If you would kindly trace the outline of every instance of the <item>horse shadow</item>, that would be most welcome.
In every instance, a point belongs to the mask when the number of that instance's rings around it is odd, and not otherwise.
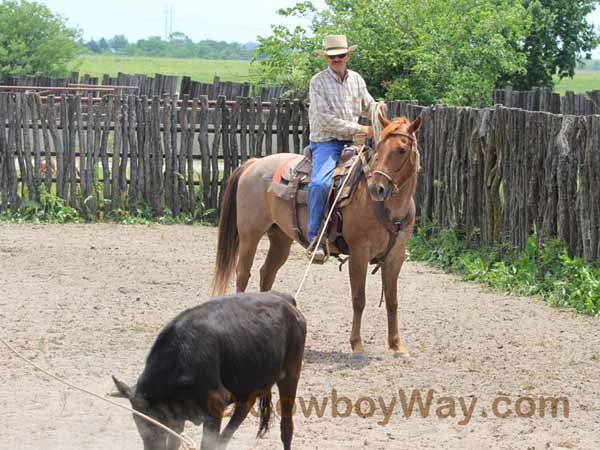
[[[330,351],[326,351],[318,350],[307,347],[304,354],[304,363],[309,365],[314,364],[325,366],[331,366],[332,369],[338,369],[342,368],[355,370],[359,370],[369,366],[374,361],[382,360],[384,358],[374,355],[363,355],[359,357],[350,352]]]

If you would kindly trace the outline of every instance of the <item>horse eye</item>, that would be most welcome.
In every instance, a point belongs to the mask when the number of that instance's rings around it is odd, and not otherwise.
[[[406,154],[407,150],[406,149],[402,149],[402,147],[399,152],[401,154],[399,155],[403,155]]]

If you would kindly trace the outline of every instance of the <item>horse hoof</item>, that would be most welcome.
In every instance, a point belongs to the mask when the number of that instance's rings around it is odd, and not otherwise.
[[[401,351],[394,351],[393,354],[394,358],[400,359],[409,360],[411,357],[409,352],[405,350]]]

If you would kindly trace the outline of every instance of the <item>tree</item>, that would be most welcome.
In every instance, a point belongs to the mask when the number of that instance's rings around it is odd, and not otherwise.
[[[80,34],[78,30],[67,27],[64,18],[58,15],[54,15],[47,7],[36,2],[8,0],[0,3],[0,73],[16,75],[25,74],[42,74],[52,76],[62,76],[68,73],[67,64],[75,59],[80,51],[80,47],[77,42]]]
[[[98,42],[97,44],[99,49],[99,53],[107,53],[111,51],[111,48],[108,42],[105,38],[101,38]]]
[[[190,43],[192,42],[190,38],[185,34],[181,32],[177,31],[175,31],[169,35],[169,40],[172,41],[179,42]]]
[[[100,53],[100,49],[97,42],[92,38],[91,40],[84,44],[85,46],[90,52],[95,53]]]
[[[423,104],[442,102],[455,105],[485,103],[491,98],[490,93],[502,73],[514,74],[523,70],[525,59],[517,43],[529,25],[528,15],[520,0],[427,0],[326,0],[327,8],[319,13],[309,1],[278,11],[280,15],[303,17],[310,21],[310,30],[299,26],[291,30],[282,26],[274,26],[272,36],[260,37],[254,60],[257,82],[286,82],[294,87],[307,89],[309,77],[325,66],[322,57],[313,55],[314,49],[321,47],[322,38],[328,34],[346,33],[350,44],[355,42],[360,46],[350,61],[350,68],[362,74],[374,96],[392,99],[417,99]]]
[[[141,39],[136,42],[135,47],[135,54],[141,54],[147,56],[164,56],[163,53],[168,46],[168,42],[163,40],[158,36],[152,36],[146,39]]]
[[[599,36],[593,25],[587,22],[587,17],[599,2],[595,0],[523,0],[523,4],[527,8],[532,20],[532,25],[524,39],[525,44],[522,49],[526,59],[526,72],[518,74],[505,75],[502,80],[504,84],[511,84],[515,89],[526,90],[535,86],[540,87],[553,87],[553,75],[561,78],[574,76],[577,65],[584,57],[589,58],[591,50],[600,44]]]
[[[128,39],[123,35],[115,35],[113,38],[108,41],[110,47],[115,53],[119,53],[126,49],[129,44]]]

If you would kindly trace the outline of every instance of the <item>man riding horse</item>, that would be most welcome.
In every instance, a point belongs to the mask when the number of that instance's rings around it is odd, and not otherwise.
[[[355,47],[348,47],[344,36],[330,36],[325,41],[328,69],[315,76],[311,82],[310,115],[313,184],[309,193],[298,189],[300,179],[298,166],[307,167],[304,155],[280,152],[268,156],[247,160],[229,176],[222,198],[213,289],[215,296],[228,291],[230,278],[235,274],[235,290],[245,292],[250,279],[252,266],[258,245],[264,235],[269,237],[269,250],[260,271],[259,287],[262,292],[272,288],[279,270],[287,261],[294,240],[304,245],[303,235],[315,240],[323,214],[332,171],[343,147],[357,133],[373,136],[373,129],[357,124],[358,116],[380,109],[366,89],[364,80],[357,74],[345,68],[350,54]],[[380,270],[388,320],[388,345],[395,355],[407,356],[408,352],[400,337],[398,315],[398,277],[406,255],[406,243],[413,230],[416,214],[414,199],[420,162],[416,133],[421,124],[421,118],[396,117],[390,120],[380,113],[373,122],[381,127],[375,148],[354,157],[356,179],[350,197],[339,208],[338,223],[347,253],[353,313],[350,342],[354,355],[365,355],[361,335],[362,317],[366,302],[366,279],[369,263]]]
[[[331,35],[324,39],[324,49],[317,51],[325,57],[328,68],[313,76],[310,82],[309,94],[310,102],[309,111],[310,133],[310,144],[312,155],[312,166],[311,181],[308,188],[308,231],[309,251],[315,252],[313,262],[320,263],[324,262],[326,256],[323,242],[317,247],[318,235],[333,174],[343,148],[352,143],[352,137],[357,134],[365,134],[369,139],[373,137],[373,127],[357,124],[360,116],[371,117],[374,109],[378,104],[368,92],[364,79],[357,73],[346,68],[352,52],[357,48],[356,44],[348,47],[346,35]],[[385,109],[385,102],[380,102],[381,107]]]

